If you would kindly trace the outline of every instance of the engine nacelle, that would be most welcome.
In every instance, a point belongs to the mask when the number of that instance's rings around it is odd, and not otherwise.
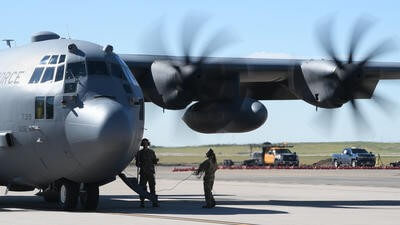
[[[152,101],[161,107],[168,109],[183,109],[192,102],[193,98],[190,94],[186,92],[179,86],[184,75],[185,70],[189,70],[192,68],[189,66],[185,66],[173,65],[172,62],[166,61],[154,61],[151,67],[151,72],[155,87],[157,91],[156,96],[152,96]]]
[[[343,68],[339,68],[333,61],[317,60],[304,62],[300,65],[296,66],[293,75],[290,80],[289,85],[291,89],[295,92],[298,97],[313,105],[324,108],[336,108],[340,107],[351,99],[370,99],[380,78],[375,77],[363,78],[362,71],[357,71],[360,69],[354,65],[345,64]],[[346,78],[346,73],[349,73],[354,72],[359,76],[352,79],[358,79],[353,81],[354,83],[348,86],[342,81]]]
[[[248,98],[241,99],[236,99],[231,101],[213,102],[198,102],[189,107],[189,108],[182,117],[183,121],[192,129],[201,133],[235,133],[248,132],[257,129],[265,123],[268,115],[267,110],[263,104],[256,100]]]
[[[296,66],[293,75],[290,80],[289,86],[295,92],[297,96],[310,104],[320,107],[325,108],[335,108],[340,107],[344,103],[342,100],[334,98],[336,92],[338,87],[338,81],[335,76],[333,76],[337,67],[333,62],[321,60],[315,61],[314,60],[305,62],[300,65]]]

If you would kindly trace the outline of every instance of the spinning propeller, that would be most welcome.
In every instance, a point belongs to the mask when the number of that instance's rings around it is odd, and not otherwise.
[[[365,68],[372,60],[389,52],[394,50],[394,43],[390,40],[385,40],[381,42],[369,51],[367,55],[360,61],[354,61],[354,56],[358,48],[360,43],[372,26],[371,21],[364,19],[359,19],[355,24],[350,39],[347,61],[340,60],[333,46],[332,39],[332,19],[318,28],[318,39],[324,51],[325,51],[336,66],[336,70],[328,76],[323,76],[316,79],[327,79],[334,82],[335,90],[331,96],[332,99],[339,99],[343,102],[350,102],[352,108],[352,112],[356,121],[362,125],[368,125],[355,99],[357,95],[371,96],[371,91],[362,85],[366,81]],[[388,111],[389,107],[389,101],[375,94],[371,97],[383,110]]]
[[[193,57],[195,43],[199,36],[199,34],[206,21],[205,17],[195,16],[187,16],[184,21],[183,25],[181,38],[182,46],[182,57],[172,57],[166,54],[164,42],[162,39],[161,29],[157,29],[156,33],[152,33],[156,43],[152,43],[164,52],[165,55],[162,59],[155,62],[152,67],[152,72],[155,79],[156,86],[160,93],[164,98],[165,108],[174,109],[184,109],[188,104],[194,100],[199,100],[203,94],[207,94],[207,87],[213,84],[209,81],[211,76],[206,76],[202,72],[206,62],[213,53],[231,44],[235,40],[227,29],[222,29],[214,33],[202,48],[199,56]],[[213,81],[220,78],[217,76],[212,76]],[[156,81],[159,77],[160,82]]]

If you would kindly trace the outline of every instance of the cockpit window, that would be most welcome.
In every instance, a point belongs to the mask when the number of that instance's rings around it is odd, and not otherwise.
[[[83,62],[77,62],[73,63],[68,63],[67,66],[66,75],[65,79],[72,79],[75,77],[82,76],[86,76],[86,70],[85,63]]]
[[[55,55],[51,56],[50,61],[49,59],[49,64],[57,64],[58,56],[59,55]]]
[[[39,67],[35,68],[35,69],[29,82],[30,83],[38,83],[40,80],[42,74],[44,70],[44,67]]]
[[[93,75],[93,74],[100,75],[108,75],[107,66],[105,62],[103,61],[87,61],[88,74]]]
[[[111,74],[116,77],[120,79],[126,80],[126,78],[123,72],[121,65],[117,64],[111,64]]]
[[[55,68],[53,67],[47,67],[45,71],[42,79],[41,82],[42,83],[49,81],[52,81],[53,80]]]
[[[59,60],[59,62],[57,63],[61,63],[65,62],[66,55],[60,55]]]
[[[58,66],[55,79],[55,82],[59,81],[63,79],[64,71],[65,64],[64,66],[64,64],[59,66]]]
[[[45,56],[44,56],[40,62],[40,64],[47,64],[50,57],[51,56],[47,55]]]

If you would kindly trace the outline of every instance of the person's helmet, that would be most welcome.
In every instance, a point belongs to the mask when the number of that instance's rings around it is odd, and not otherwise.
[[[206,155],[208,158],[214,155],[215,155],[212,149],[210,148],[206,154]]]
[[[139,145],[144,146],[145,143],[147,143],[147,145],[150,145],[150,141],[146,138],[144,138],[141,140],[141,144]]]

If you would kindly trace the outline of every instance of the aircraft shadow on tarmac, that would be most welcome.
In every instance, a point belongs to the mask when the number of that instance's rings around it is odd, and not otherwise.
[[[308,201],[264,200],[247,200],[243,201],[231,198],[229,195],[216,195],[217,207],[213,209],[202,209],[201,207],[204,203],[203,195],[159,195],[160,207],[156,208],[151,207],[151,203],[147,201],[146,208],[139,208],[138,195],[104,195],[100,197],[99,208],[96,212],[103,213],[118,213],[125,214],[134,213],[157,214],[209,215],[226,215],[249,214],[287,214],[288,212],[276,210],[269,210],[268,206],[304,207],[331,208],[343,208],[364,209],[361,207],[371,207],[378,208],[384,206],[400,206],[400,201],[394,200],[375,200],[353,201]],[[60,211],[55,203],[46,203],[40,197],[34,196],[2,196],[0,199],[0,212],[28,211],[32,210],[51,211]],[[246,206],[255,206],[259,209],[251,208],[246,208]],[[217,198],[223,198],[219,202]],[[266,207],[261,209],[260,206]]]
[[[204,203],[204,195],[163,195],[159,196],[160,203],[160,207],[154,208],[152,207],[150,202],[146,201],[146,208],[139,208],[139,200],[137,195],[104,195],[100,197],[98,212],[101,213],[108,213],[127,214],[134,213],[157,214],[172,214],[195,215],[226,215],[249,214],[287,214],[287,212],[283,211],[263,209],[255,209],[242,207],[238,208],[230,206],[237,204],[233,200],[229,207],[220,205],[213,209],[204,209],[201,207]],[[44,202],[42,198],[35,196],[2,196],[0,199],[0,212],[16,212],[36,210],[43,211],[60,211],[55,203],[50,203]],[[230,197],[227,195],[215,195],[216,198],[223,196],[226,197]],[[228,204],[231,200],[225,200]]]
[[[235,205],[233,200],[232,204],[228,204],[229,206],[220,205],[218,201],[218,197],[222,197],[226,198],[230,195],[215,195],[218,204],[216,208],[210,209],[204,209],[200,206],[204,205],[204,195],[159,195],[160,207],[156,208],[152,207],[150,202],[146,202],[146,208],[140,208],[139,205],[138,197],[133,195],[110,195],[101,197],[100,206],[98,211],[105,213],[135,213],[158,214],[170,214],[193,215],[226,215],[249,214],[287,214],[287,212],[283,211],[263,209],[257,209],[242,207],[239,208],[230,206]],[[225,202],[231,202],[228,198]]]

